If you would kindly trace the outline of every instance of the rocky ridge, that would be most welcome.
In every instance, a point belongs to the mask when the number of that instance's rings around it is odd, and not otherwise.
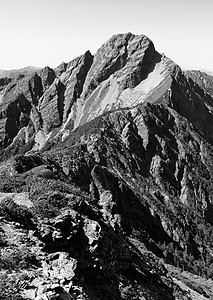
[[[205,90],[211,95],[213,95],[213,88],[212,84],[213,76],[208,74],[204,72],[202,72],[198,70],[194,70],[190,71],[186,71],[186,75],[187,75],[193,80],[197,83]]]
[[[212,253],[213,219],[212,214],[213,134],[211,77],[199,79],[200,73],[194,72],[185,73],[173,62],[156,51],[152,42],[144,35],[138,36],[128,33],[114,36],[103,45],[93,57],[89,51],[67,64],[63,63],[54,70],[47,67],[36,73],[2,82],[0,130],[1,152],[0,217],[1,282],[2,299],[19,295],[23,299],[196,299],[207,299],[213,295],[206,283],[199,289],[195,285],[203,277],[212,279]],[[181,270],[197,274],[198,278],[190,280],[190,275],[182,274]],[[177,266],[174,270],[166,264]]]

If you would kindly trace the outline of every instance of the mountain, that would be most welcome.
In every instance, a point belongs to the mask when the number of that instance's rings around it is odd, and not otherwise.
[[[189,71],[186,71],[186,75],[187,75],[192,79],[198,84],[212,96],[213,96],[213,76],[204,72],[202,72],[198,70],[193,70]]]
[[[21,73],[21,75],[25,75],[32,74],[32,73],[37,71],[41,68],[37,68],[32,66],[27,66],[29,67],[20,68],[22,69],[5,70],[0,69],[0,78],[9,77],[9,78],[13,78],[19,76]]]
[[[213,295],[213,199],[213,110],[212,77],[198,71],[184,72],[174,62],[156,51],[153,43],[147,36],[128,33],[115,35],[102,45],[94,56],[89,51],[68,63],[63,63],[54,69],[46,67],[31,74],[14,78],[1,84],[0,123],[0,145],[1,149],[0,182],[0,299],[7,299],[78,299],[211,299]]]

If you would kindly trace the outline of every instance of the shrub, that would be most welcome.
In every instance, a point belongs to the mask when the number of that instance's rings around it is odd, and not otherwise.
[[[0,259],[0,269],[13,270],[18,269],[16,270],[23,269],[28,269],[34,265],[35,266],[39,266],[39,262],[36,257],[34,253],[30,252],[29,248],[26,248],[26,246],[22,246],[12,249],[5,249],[5,251],[2,251]]]
[[[27,171],[33,168],[41,165],[44,164],[44,160],[38,155],[36,154],[32,154],[34,155],[26,155],[28,156],[22,155],[17,155],[15,158],[15,166],[14,164],[15,169],[18,173],[22,173]]]
[[[21,192],[25,186],[26,185],[25,181],[25,177],[22,175],[15,175],[11,176],[5,173],[5,174],[0,175],[0,192],[6,193],[15,192]]]
[[[0,247],[3,247],[7,245],[7,243],[6,238],[4,233],[0,232]]]
[[[56,192],[50,192],[52,193],[47,193],[42,195],[34,202],[33,213],[37,216],[43,218],[48,217],[46,218],[51,218],[56,216],[60,214],[60,211],[62,208],[67,206],[68,200],[62,193]]]
[[[25,226],[26,227],[34,227],[33,220],[32,222],[33,217],[31,212],[30,212],[26,206],[16,204],[13,200],[9,198],[5,198],[0,204],[0,216],[2,216],[9,220],[11,220],[19,223]]]
[[[5,274],[0,274],[0,299],[3,300],[20,300],[24,299],[20,294],[21,288],[25,283],[29,281],[29,279],[27,275],[25,274],[17,275],[13,275],[13,276],[3,273]],[[26,297],[25,300],[27,300]]]

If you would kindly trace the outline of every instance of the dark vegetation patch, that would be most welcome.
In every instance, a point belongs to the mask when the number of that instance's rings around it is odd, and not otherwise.
[[[22,297],[20,292],[21,290],[30,280],[29,276],[25,273],[21,273],[20,275],[14,274],[16,275],[12,275],[5,273],[1,274],[0,275],[0,299],[3,300],[26,300],[26,297],[25,299]]]
[[[6,248],[5,250],[1,252],[0,263],[0,269],[9,270],[13,270],[28,269],[34,267],[32,266],[37,266],[37,268],[40,264],[37,258],[36,259],[36,254],[31,252],[30,248],[25,247],[27,246],[22,245],[22,246],[10,248]]]
[[[31,150],[34,144],[34,139],[33,137],[26,143],[25,144],[25,140],[20,140],[16,141],[9,146],[4,150],[1,150],[0,153],[0,162],[3,162],[16,155],[22,155]]]
[[[30,210],[25,206],[16,204],[13,200],[8,197],[9,198],[6,198],[0,202],[0,216],[7,220],[17,222],[23,225],[24,227],[29,228],[35,228],[35,224],[33,222],[33,216]]]
[[[15,157],[15,161],[14,166],[15,170],[19,173],[23,173],[31,169],[40,165],[44,164],[45,161],[44,160],[40,155],[32,154],[34,155],[19,155]]]
[[[53,191],[46,193],[42,193],[42,195],[41,195],[34,200],[33,214],[41,218],[51,218],[55,217],[60,214],[62,208],[66,207],[68,203],[68,198],[62,193],[54,191]]]

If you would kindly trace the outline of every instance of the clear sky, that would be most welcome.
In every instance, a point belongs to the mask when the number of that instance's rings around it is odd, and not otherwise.
[[[136,34],[144,34],[151,38],[157,50],[164,53],[183,68],[198,68],[213,71],[213,0],[207,0],[0,0],[0,69],[12,69],[30,66],[42,67],[48,65],[54,68],[62,62],[67,62],[89,50],[93,53],[108,39],[114,34],[129,32]]]

